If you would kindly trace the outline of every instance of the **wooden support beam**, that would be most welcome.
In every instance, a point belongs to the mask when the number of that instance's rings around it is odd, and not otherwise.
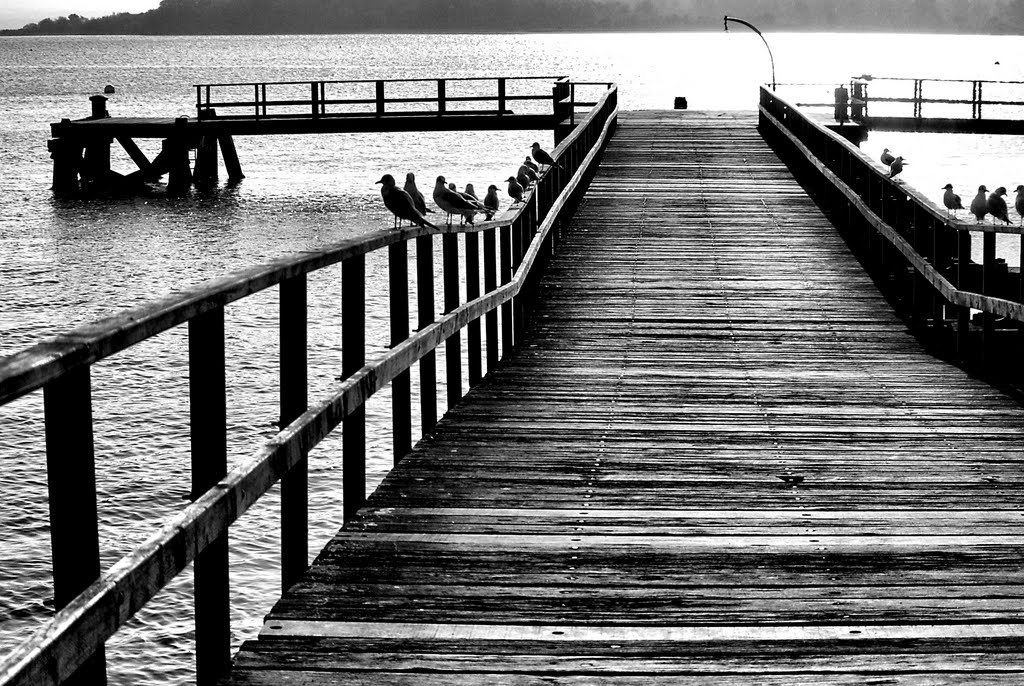
[[[497,286],[496,230],[492,228],[483,231],[484,275],[484,292],[489,293],[495,290]],[[489,373],[497,366],[499,358],[498,335],[498,310],[491,310],[485,314],[485,321],[487,372]]]
[[[389,274],[390,346],[394,347],[402,344],[410,335],[409,315],[408,242],[402,241],[389,246]],[[394,463],[398,464],[404,456],[410,452],[412,447],[411,432],[411,372],[406,369],[395,376],[392,382],[392,427]]]
[[[480,273],[479,234],[475,232],[468,232],[465,239],[466,281],[466,293],[467,301],[472,301],[480,296]],[[471,388],[477,384],[482,379],[482,347],[481,324],[479,319],[473,319],[467,326],[467,353],[468,381]]]
[[[421,330],[427,327],[435,321],[433,251],[432,236],[428,235],[416,238],[417,295],[418,325]],[[420,361],[421,431],[425,435],[432,431],[437,422],[436,353],[432,350],[423,355]]]
[[[208,187],[216,184],[218,177],[218,156],[217,152],[218,140],[215,135],[205,135],[200,139],[197,149],[195,168],[195,183],[200,186]]]
[[[460,277],[458,247],[458,233],[444,233],[442,238],[443,279],[444,299],[444,313],[448,314],[460,306]],[[461,333],[457,332],[446,340],[446,380],[447,404],[450,409],[462,399],[462,370]]]
[[[55,609],[59,610],[70,604],[76,596],[90,586],[100,575],[99,540],[91,396],[90,367],[78,367],[44,387],[44,403],[50,524]],[[67,683],[74,686],[91,686],[106,684],[105,651],[101,646]]]
[[[109,138],[96,138],[89,141],[86,145],[82,173],[83,180],[92,183],[100,182],[105,179],[110,170],[110,148],[113,140]]]
[[[280,413],[279,426],[283,429],[308,409],[307,332],[307,280],[304,274],[282,282],[280,288],[280,322],[279,329],[280,351]],[[282,590],[287,591],[307,568],[309,559],[308,542],[308,460],[305,454],[281,479],[281,552],[282,556],[281,577]]]
[[[228,179],[229,183],[237,182],[245,178],[241,168],[235,145],[231,134],[219,134],[218,139],[225,168],[228,174]]]
[[[163,141],[163,147],[161,155],[166,159],[162,161],[167,167],[169,175],[167,190],[170,195],[185,195],[192,186],[192,178],[187,145],[183,139],[175,139],[167,139]]]
[[[127,136],[118,136],[116,139],[121,146],[127,153],[135,163],[144,176],[151,173],[152,164],[132,138]]]
[[[342,264],[342,378],[348,378],[357,373],[366,364],[365,343],[365,325],[366,321],[365,302],[365,254],[346,259]],[[365,405],[361,404],[351,410],[343,421],[343,517],[348,522],[365,502],[366,422]]]
[[[189,370],[192,477],[192,499],[196,500],[223,479],[227,472],[227,432],[224,309],[220,307],[197,316],[189,321]],[[231,657],[228,535],[226,530],[194,559],[197,685],[206,686],[214,684],[230,670]]]
[[[76,194],[80,190],[79,177],[83,163],[83,147],[79,142],[68,139],[57,138],[49,141],[47,146],[53,161],[53,181],[52,190],[59,196]]]

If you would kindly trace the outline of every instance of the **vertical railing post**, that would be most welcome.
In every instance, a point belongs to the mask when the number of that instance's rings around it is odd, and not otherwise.
[[[310,82],[311,90],[311,117],[315,119],[319,118],[320,111],[319,104],[319,91],[317,82]]]
[[[417,292],[418,326],[421,330],[435,321],[434,270],[433,263],[433,243],[431,234],[416,238]],[[425,435],[432,431],[437,422],[436,359],[436,353],[432,350],[424,354],[420,361],[421,417],[421,431]]]
[[[196,500],[223,479],[227,472],[227,441],[224,309],[219,307],[189,319],[189,370],[192,477],[192,499]],[[195,558],[194,566],[195,604],[195,637],[197,684],[203,686],[215,683],[230,670],[230,609],[228,551],[228,534],[226,530]]]
[[[444,313],[449,314],[460,306],[460,280],[458,250],[458,233],[444,233],[442,237],[443,286],[444,294]],[[457,331],[445,341],[446,351],[446,376],[447,404],[450,409],[462,399],[462,375],[461,332]]]
[[[365,255],[360,254],[346,259],[342,263],[342,376],[346,380],[365,366]],[[346,522],[353,518],[365,501],[365,404],[361,403],[357,408],[352,409],[343,421],[343,517]]]
[[[405,240],[389,245],[390,338],[390,344],[392,348],[405,341],[410,335],[409,319],[408,260],[408,245]],[[406,369],[397,375],[392,382],[392,424],[394,461],[396,465],[412,449],[411,430],[411,372]]]
[[[61,610],[100,576],[100,566],[97,500],[92,415],[90,367],[79,367],[69,371],[44,387],[44,404],[51,547],[55,609]],[[106,683],[105,650],[101,648],[64,683],[82,686]]]
[[[437,103],[438,113],[443,115],[446,111],[446,81],[443,79],[437,79]]]
[[[280,416],[279,425],[282,430],[308,409],[307,323],[307,280],[305,274],[283,281],[280,286]],[[281,478],[281,548],[282,562],[281,577],[282,591],[287,591],[298,579],[308,566],[308,458],[304,453],[300,460]]]
[[[524,283],[519,293],[512,299],[513,339],[517,341],[521,340],[524,332],[524,320],[525,302],[529,297],[529,283]],[[526,242],[523,218],[523,214],[512,223],[511,230],[512,252],[512,270],[514,274],[522,264]]]
[[[376,86],[375,90],[376,112],[377,116],[385,115],[385,82],[382,80],[377,80],[375,86]]]
[[[965,230],[957,230],[957,289],[961,291],[967,291],[971,289],[969,282],[969,272],[971,260],[971,237],[969,232]],[[957,306],[957,353],[961,361],[967,363],[970,359],[970,308],[965,306]]]
[[[992,232],[984,232],[983,240],[982,293],[987,296],[993,296],[996,292],[996,270],[995,266],[996,254],[996,234]],[[982,321],[981,364],[983,370],[987,370],[994,359],[995,341],[995,315],[988,312],[981,313]]]
[[[510,283],[512,275],[511,258],[512,248],[511,227],[506,224],[501,227],[500,254],[500,282],[503,286]],[[507,358],[511,353],[514,344],[513,329],[513,305],[511,300],[506,300],[501,306],[502,316],[502,344],[503,356]]]
[[[466,292],[467,302],[471,302],[480,296],[479,234],[475,232],[468,232],[465,236],[466,282]],[[481,324],[478,317],[467,324],[467,359],[469,387],[475,386],[482,379],[482,347]]]
[[[484,270],[484,293],[492,293],[497,287],[497,265],[495,228],[485,229],[483,236]],[[499,358],[498,335],[498,313],[495,308],[486,313],[485,318],[487,372],[490,373],[496,367]]]
[[[498,79],[497,87],[498,91],[497,95],[498,97],[498,115],[500,116],[505,113],[506,107],[506,78],[503,77]]]

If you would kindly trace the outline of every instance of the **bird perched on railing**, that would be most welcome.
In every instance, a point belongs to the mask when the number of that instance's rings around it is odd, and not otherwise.
[[[528,168],[524,166],[520,166],[517,172],[516,177],[517,183],[525,189],[529,187],[533,182],[530,176],[526,173]]]
[[[388,173],[375,183],[382,184],[381,193],[385,207],[395,215],[395,228],[397,228],[399,220],[407,220],[413,224],[438,230],[438,227],[429,222],[417,209],[411,195],[404,190],[397,187],[394,177]]]
[[[1015,189],[1017,193],[1015,201],[1015,209],[1021,217],[1021,225],[1024,226],[1024,185],[1018,185],[1016,189]]]
[[[880,159],[883,165],[889,168],[895,160],[895,156],[891,154],[890,150],[885,147],[882,153]]]
[[[535,172],[539,172],[539,168],[536,163],[532,160],[530,156],[526,156],[524,160],[523,164],[528,167]]]
[[[500,208],[500,201],[497,194],[497,186],[493,184],[488,186],[488,191],[484,198],[483,203],[487,209],[486,219],[490,221]]]
[[[904,165],[909,163],[901,156],[897,156],[890,165],[889,178],[895,178],[898,174],[902,172]]]
[[[436,205],[448,214],[448,225],[452,224],[452,215],[459,214],[465,221],[467,213],[475,214],[481,208],[482,204],[472,202],[461,194],[445,187],[445,177],[438,175],[432,196]],[[470,223],[472,223],[472,215],[470,215]]]
[[[519,168],[517,172],[517,180],[522,184],[521,177],[525,177],[529,183],[535,183],[538,181],[539,177],[538,173],[523,163]]]
[[[942,188],[946,191],[943,196],[943,201],[944,205],[948,211],[952,211],[955,214],[957,210],[964,209],[962,203],[960,196],[954,193],[952,184],[947,184]]]
[[[474,187],[472,183],[467,183],[465,187],[465,191],[460,193],[464,198],[476,207],[476,210],[472,212],[464,213],[464,219],[473,225],[474,221],[474,217],[477,212],[486,213],[486,208],[476,195]]]
[[[979,223],[983,220],[988,211],[987,199],[986,197],[987,189],[985,185],[981,185],[978,189],[978,193],[972,201],[970,207],[970,211],[976,218]]]
[[[550,166],[554,166],[562,169],[561,165],[556,163],[554,159],[546,152],[540,148],[540,144],[537,142],[533,142],[531,149],[533,159],[539,164]]]
[[[514,201],[515,204],[523,201],[523,196],[524,190],[517,180],[515,176],[510,176],[507,180],[508,184],[507,193]]]
[[[424,196],[418,189],[415,182],[415,177],[413,172],[407,172],[404,189],[413,199],[417,211],[424,215],[433,212],[426,205]]]
[[[993,224],[997,219],[1010,225],[1006,201],[1001,197],[1007,193],[1006,188],[1000,186],[990,194],[987,200],[987,211],[993,218]]]

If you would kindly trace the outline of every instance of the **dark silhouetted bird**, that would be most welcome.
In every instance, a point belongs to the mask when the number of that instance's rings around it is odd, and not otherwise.
[[[962,203],[960,196],[954,193],[952,184],[946,184],[943,188],[945,192],[943,198],[944,205],[949,211],[956,212],[957,210],[964,209]]]
[[[1017,193],[1015,201],[1015,209],[1021,217],[1021,225],[1024,226],[1024,185],[1018,185],[1016,189],[1015,189]]]
[[[540,144],[538,142],[534,142],[531,149],[533,159],[539,164],[550,166],[556,166],[561,169],[561,165],[557,164],[553,158],[546,152],[540,148]]]
[[[539,172],[539,168],[535,162],[528,156],[524,160],[523,164],[531,169],[535,172]]]
[[[488,190],[483,202],[488,211],[486,217],[490,221],[500,208],[500,201],[497,194],[497,186],[493,184],[488,186]]]
[[[539,177],[538,173],[525,164],[520,166],[517,172],[517,180],[524,176],[528,179],[530,183],[534,183],[538,181]]]
[[[1007,207],[1006,203],[1002,196],[1007,194],[1006,188],[1000,186],[990,194],[987,200],[987,211],[993,217],[993,221],[998,220],[1002,221],[1007,224],[1010,224]]]
[[[901,156],[897,156],[890,166],[889,178],[894,178],[900,173],[901,173],[905,164],[909,164]]]
[[[426,205],[424,196],[418,189],[415,182],[415,177],[413,172],[407,172],[404,189],[412,198],[416,208],[421,214],[433,213]]]
[[[890,150],[887,148],[885,148],[882,153],[880,159],[883,165],[890,167],[895,160],[895,156],[891,154]]]
[[[522,202],[523,198],[524,189],[518,182],[514,176],[511,176],[507,179],[508,185],[507,191],[509,196],[513,199],[515,203]]]
[[[984,218],[988,211],[987,206],[987,201],[986,197],[987,189],[985,185],[980,185],[978,191],[978,193],[972,201],[970,207],[970,211],[976,218],[978,222],[981,222]]]
[[[436,226],[429,222],[417,209],[411,195],[404,190],[397,187],[394,177],[386,173],[377,183],[382,184],[381,193],[385,207],[394,214],[396,228],[399,220],[407,220],[414,224],[438,230]]]
[[[435,185],[432,196],[436,205],[448,214],[448,223],[450,226],[452,219],[452,215],[458,214],[465,219],[467,213],[474,213],[478,210],[477,205],[472,202],[461,194],[455,191],[445,187],[445,176],[438,176]]]

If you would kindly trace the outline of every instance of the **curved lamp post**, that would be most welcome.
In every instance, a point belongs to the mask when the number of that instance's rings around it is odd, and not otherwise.
[[[776,85],[774,59],[768,43],[760,31],[752,24],[742,19],[726,15],[724,18],[724,27],[726,32],[728,32],[728,24],[730,21],[739,23],[753,30],[762,40],[767,48],[771,63],[772,75],[772,86],[773,92],[776,88]]]

